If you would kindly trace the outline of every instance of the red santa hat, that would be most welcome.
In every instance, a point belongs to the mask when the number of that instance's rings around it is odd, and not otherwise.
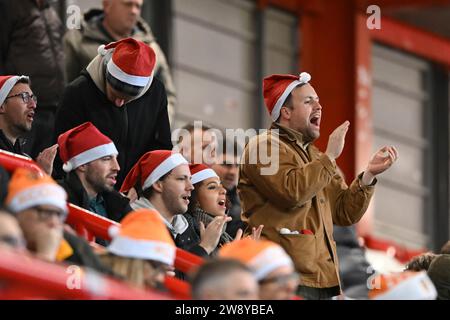
[[[118,152],[112,140],[103,134],[90,122],[86,122],[78,126],[65,132],[58,137],[59,154],[63,162],[63,169],[65,172],[69,172],[82,165],[106,156],[117,155]]]
[[[107,45],[101,45],[98,49],[98,53],[101,55],[105,55],[110,52],[112,52],[112,56],[107,65],[107,70],[110,75],[124,83],[127,84],[138,87],[144,87],[153,81],[153,73],[156,61],[156,55],[153,49],[143,42],[130,38],[126,38],[119,41],[111,43]]]
[[[206,165],[204,164],[192,164],[193,165],[190,165],[191,176],[192,174],[191,180],[192,184],[195,184],[200,182],[209,178],[215,177],[219,178],[215,171]]]
[[[6,76],[0,76],[0,105],[2,105],[7,97],[11,90],[18,81],[23,79],[27,80],[28,83],[29,81],[29,77],[27,76],[8,75]]]
[[[266,106],[273,121],[276,121],[280,115],[280,111],[285,101],[289,95],[298,85],[302,85],[308,83],[311,79],[311,74],[303,72],[298,76],[286,74],[275,74],[264,78],[263,85],[263,89],[264,99]]]
[[[187,160],[179,153],[168,150],[156,150],[148,152],[142,156],[129,172],[124,181],[120,190],[122,192],[126,192],[135,186],[136,182],[140,179],[141,187],[143,191],[151,186],[163,176],[179,165],[188,164]]]
[[[175,259],[176,247],[174,242],[163,220],[158,212],[152,209],[139,209],[126,215],[122,221],[120,227],[112,226],[108,231],[112,238],[111,244],[107,247],[107,251],[119,256],[140,259],[158,261],[169,265],[173,265]]]

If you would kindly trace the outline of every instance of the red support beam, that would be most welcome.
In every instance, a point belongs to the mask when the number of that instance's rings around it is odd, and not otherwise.
[[[371,5],[377,5],[381,8],[387,8],[392,9],[390,8],[412,7],[420,7],[441,6],[450,5],[450,0],[376,0],[378,1],[370,0],[356,0],[355,2],[359,8],[366,8]]]
[[[412,53],[450,68],[450,40],[446,38],[437,35],[387,17],[382,16],[380,30],[375,29],[370,31],[370,34],[373,40],[377,41],[390,46],[396,48]]]
[[[312,84],[318,93],[323,109],[321,136],[318,142],[319,149],[324,150],[328,141],[328,137],[334,129],[346,120],[350,121],[351,125],[346,137],[345,149],[337,161],[349,180],[355,176],[355,132],[356,128],[355,117],[356,76],[355,53],[356,49],[355,36],[355,12],[352,1],[327,1],[325,5],[321,5],[325,2],[320,1],[309,1],[316,3],[317,10],[313,12],[306,12],[302,15],[300,30],[302,37],[302,48],[300,60],[302,70],[312,74]]]
[[[356,53],[355,58],[356,70],[355,111],[355,121],[354,125],[355,131],[355,175],[364,170],[368,162],[373,151],[373,127],[372,104],[372,75],[371,54],[372,40],[366,25],[367,16],[363,14],[355,14],[355,37]],[[358,235],[366,235],[371,233],[373,228],[373,199],[368,209],[361,220],[357,225]]]

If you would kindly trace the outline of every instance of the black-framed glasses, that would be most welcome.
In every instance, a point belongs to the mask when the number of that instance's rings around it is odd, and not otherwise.
[[[57,216],[60,221],[63,222],[65,221],[67,215],[66,212],[65,212],[61,210],[54,210],[40,207],[40,206],[33,207],[36,211],[40,220],[44,221],[49,219],[53,216]]]
[[[27,92],[22,92],[20,93],[6,97],[5,101],[7,99],[20,96],[25,104],[29,104],[32,99],[36,105],[37,103],[37,99],[36,95],[32,94],[31,95]]]

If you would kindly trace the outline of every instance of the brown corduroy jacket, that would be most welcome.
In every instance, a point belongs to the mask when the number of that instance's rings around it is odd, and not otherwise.
[[[238,189],[243,208],[242,219],[249,224],[249,228],[264,224],[262,238],[266,238],[280,244],[291,257],[297,270],[301,275],[301,284],[309,287],[328,288],[340,285],[336,244],[333,238],[333,224],[347,226],[358,222],[366,211],[373,193],[376,180],[369,186],[363,186],[361,181],[362,173],[348,187],[337,170],[335,163],[311,144],[304,146],[301,133],[274,123],[268,131],[251,139],[245,148],[240,166],[240,175]],[[275,165],[278,160],[278,168],[269,174],[261,171]],[[280,234],[281,228],[286,228],[299,234]],[[268,150],[269,159],[261,155],[261,150]]]

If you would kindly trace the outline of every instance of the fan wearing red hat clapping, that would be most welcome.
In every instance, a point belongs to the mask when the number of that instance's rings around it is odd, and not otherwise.
[[[147,153],[139,160],[127,176],[121,188],[121,192],[128,192],[131,188],[135,188],[139,198],[130,204],[134,210],[141,208],[155,209],[159,212],[175,241],[176,246],[200,256],[207,257],[217,246],[225,223],[232,219],[226,215],[218,216],[198,235],[194,228],[183,215],[188,210],[191,194],[194,188],[191,179],[191,174],[187,160],[180,153],[164,150],[156,150]]]
[[[189,224],[193,226],[199,236],[203,231],[204,227],[209,225],[213,221],[215,217],[225,217],[227,214],[229,202],[226,196],[227,192],[223,186],[216,172],[211,168],[204,164],[191,164],[190,167],[192,177],[191,181],[195,188],[191,193],[188,209],[184,216],[188,220]],[[240,239],[243,233],[243,229],[238,229],[235,235],[229,234],[226,229],[227,223],[223,228],[218,245],[214,252],[217,253],[218,248],[236,239]],[[253,228],[250,238],[259,239],[263,227],[262,225],[257,228]]]
[[[171,134],[167,106],[167,96],[163,84],[154,76],[155,60],[155,52],[146,44],[131,38],[127,38],[98,48],[98,54],[73,82],[69,84],[63,94],[56,117],[55,138],[64,132],[85,122],[90,122],[114,142],[119,154],[117,159],[121,170],[117,175],[118,186],[132,167],[146,151],[158,149],[172,150]],[[57,163],[54,168],[58,170],[57,177],[62,176],[61,165]]]
[[[338,171],[336,160],[343,152],[345,137],[350,125],[349,121],[345,121],[332,132],[328,139],[328,144],[325,152],[320,152],[313,144],[319,137],[323,110],[318,95],[310,83],[311,76],[303,71],[300,75],[277,74],[266,77],[263,82],[263,93],[266,106],[273,122],[269,130],[251,139],[245,148],[240,167],[238,188],[242,203],[242,218],[252,228],[264,223],[263,237],[280,244],[291,257],[301,278],[297,293],[308,299],[326,299],[341,294],[338,262],[335,243],[333,239],[333,224],[347,226],[358,222],[366,211],[375,188],[376,181],[375,177],[390,168],[397,159],[397,150],[391,146],[386,146],[377,151],[370,159],[364,171],[348,186]],[[268,156],[253,157],[261,150],[271,150],[270,163],[266,162]]]

